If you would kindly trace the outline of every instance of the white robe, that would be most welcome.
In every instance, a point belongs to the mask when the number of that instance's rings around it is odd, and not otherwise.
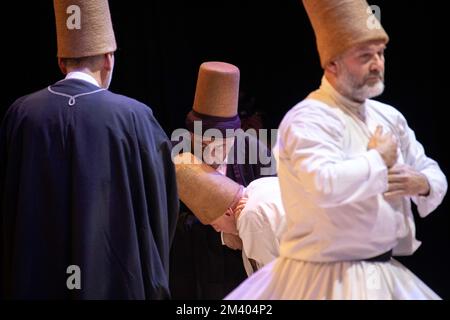
[[[377,256],[393,248],[394,255],[411,255],[421,244],[415,237],[415,227],[411,207],[411,200],[416,203],[421,217],[425,217],[440,204],[447,190],[447,181],[436,162],[426,156],[423,147],[416,139],[402,114],[391,106],[372,100],[367,100],[361,105],[353,103],[335,91],[324,77],[320,89],[314,92],[288,112],[281,123],[275,152],[278,156],[278,174],[280,181],[282,198],[287,217],[287,231],[282,240],[279,258],[255,274],[229,295],[228,299],[418,299],[440,298],[397,261],[369,263],[358,260]],[[383,132],[392,132],[399,142],[399,157],[397,162],[410,165],[427,177],[430,187],[429,196],[403,197],[391,202],[384,199],[383,194],[388,188],[386,167],[379,153],[374,150],[367,151],[368,142],[377,125],[383,125]],[[369,285],[369,274],[375,274],[378,282],[373,291]]]
[[[237,228],[239,236],[242,240],[243,246],[243,259],[245,268],[248,276],[255,272],[247,259],[253,259],[256,263],[256,268],[259,269],[272,261],[279,256],[279,249],[281,237],[286,228],[285,212],[282,203],[278,177],[267,177],[258,179],[251,182],[245,190],[244,196],[248,198],[247,202],[237,220]]]

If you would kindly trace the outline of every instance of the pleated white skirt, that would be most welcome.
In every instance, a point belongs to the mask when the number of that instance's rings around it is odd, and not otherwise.
[[[361,300],[400,300],[411,299],[415,300],[430,299],[440,299],[440,297],[435,293],[410,271],[400,263],[393,258],[388,262],[368,262],[362,261],[319,263],[299,261],[280,257],[261,269],[246,280],[224,299],[229,300],[296,300],[303,299],[316,300],[329,299],[342,300],[346,299]]]

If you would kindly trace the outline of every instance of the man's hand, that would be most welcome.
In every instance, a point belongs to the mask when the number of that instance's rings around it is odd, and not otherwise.
[[[390,168],[396,163],[397,159],[397,142],[394,135],[391,133],[383,134],[382,130],[382,126],[378,125],[375,132],[372,136],[368,144],[368,150],[375,149],[379,152],[385,163],[388,168]]]
[[[430,190],[430,187],[428,183],[428,180],[425,175],[417,171],[413,168],[407,165],[401,164],[403,165],[398,164],[390,168],[388,172],[388,190],[384,194],[386,199],[405,196],[428,195]]]
[[[242,197],[240,201],[238,203],[233,211],[233,212],[235,219],[236,223],[242,211],[245,207],[248,200],[248,198],[246,197]]]
[[[227,233],[223,233],[223,240],[226,246],[234,250],[242,250],[242,242],[241,238],[237,235]]]

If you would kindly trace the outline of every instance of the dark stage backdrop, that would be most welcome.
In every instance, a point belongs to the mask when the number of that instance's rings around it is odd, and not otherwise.
[[[174,129],[184,125],[184,117],[192,105],[198,68],[201,62],[215,60],[233,63],[241,69],[242,104],[262,113],[266,128],[276,128],[285,113],[319,84],[322,75],[311,26],[299,0],[272,0],[185,1],[161,0],[139,1],[135,0],[121,1],[114,0],[109,2],[119,48],[116,54],[116,65],[111,90],[137,99],[151,106],[157,118],[169,136]],[[380,7],[382,24],[391,38],[386,54],[386,91],[379,99],[396,107],[404,114],[429,155],[438,161],[447,176],[450,170],[443,114],[444,104],[437,99],[444,93],[438,86],[435,54],[438,49],[433,39],[433,24],[440,1],[374,1],[369,2]],[[62,78],[56,63],[56,40],[52,1],[11,1],[0,16],[0,32],[2,43],[1,75],[3,79],[0,97],[1,117],[15,98],[45,87]],[[423,241],[422,247],[412,256],[399,259],[444,298],[450,298],[449,254],[450,240],[449,205],[446,199],[441,206],[426,219],[416,218],[418,238]]]

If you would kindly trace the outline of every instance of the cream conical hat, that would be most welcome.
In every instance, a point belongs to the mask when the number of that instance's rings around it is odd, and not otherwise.
[[[58,57],[63,58],[77,58],[97,55],[115,51],[117,48],[108,4],[108,0],[54,0],[54,7],[56,22]]]
[[[234,65],[222,62],[206,62],[201,64],[199,71],[193,107],[194,111],[210,116],[225,117],[232,117],[237,115],[238,105],[239,87],[240,73],[238,68]]]
[[[243,187],[227,177],[219,173],[211,167],[203,163],[191,153],[183,153],[173,158],[175,164],[177,184],[179,197],[183,202],[195,215],[203,224],[209,224],[219,217],[224,214],[227,209],[235,206],[241,197]]]
[[[322,67],[325,68],[326,64],[343,53],[352,46],[372,40],[383,40],[387,43],[389,39],[385,31],[376,19],[373,15],[368,3],[364,0],[303,0],[303,3],[315,33],[317,47],[320,57]]]

